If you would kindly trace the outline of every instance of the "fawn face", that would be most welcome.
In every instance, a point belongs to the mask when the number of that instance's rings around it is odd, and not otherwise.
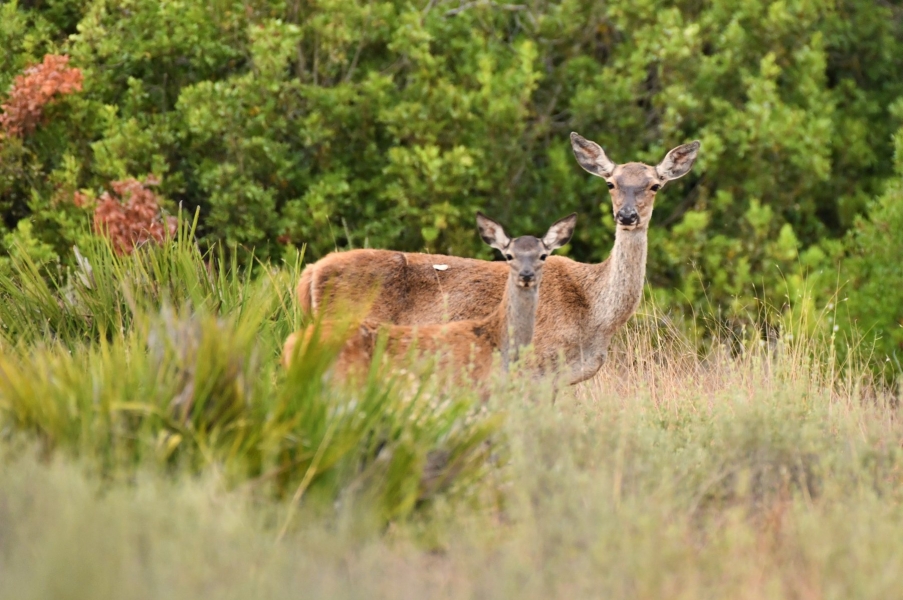
[[[508,237],[501,225],[481,213],[477,213],[477,224],[480,235],[485,242],[502,253],[511,269],[510,275],[518,287],[528,289],[537,287],[540,282],[544,263],[551,252],[567,243],[572,236],[576,223],[576,213],[562,219],[553,224],[543,238],[526,235],[513,239]]]
[[[610,191],[614,216],[619,229],[630,230],[647,227],[652,214],[655,195],[667,181],[679,178],[689,172],[697,156],[701,143],[697,141],[679,146],[669,151],[665,158],[655,167],[635,162],[619,165],[610,160],[599,145],[575,133],[571,133],[571,144],[576,158],[581,167],[592,174],[604,178]]]

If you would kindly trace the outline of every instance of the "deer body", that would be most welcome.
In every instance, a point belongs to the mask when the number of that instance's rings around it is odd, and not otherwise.
[[[571,215],[555,223],[543,239],[526,236],[512,240],[507,237],[500,225],[478,214],[478,226],[485,241],[505,254],[508,263],[491,263],[499,266],[498,275],[505,278],[501,285],[488,285],[494,296],[484,298],[481,309],[486,314],[477,318],[445,322],[440,319],[430,322],[407,325],[381,323],[377,321],[389,321],[378,312],[372,313],[346,343],[336,361],[335,371],[343,378],[355,369],[369,367],[378,335],[383,328],[387,337],[386,353],[391,357],[404,357],[414,345],[421,354],[437,354],[440,358],[440,364],[458,370],[466,368],[473,379],[484,380],[490,375],[494,351],[500,351],[504,369],[519,356],[520,348],[529,345],[533,339],[540,284],[544,276],[546,258],[551,252],[567,242],[572,235],[577,215]],[[313,333],[309,330],[294,333],[287,339],[283,353],[283,361],[286,366],[290,364],[296,344]],[[401,272],[394,285],[408,288],[410,283],[405,273]],[[397,259],[397,253],[388,252],[384,257],[390,260]],[[415,268],[412,279],[416,282],[419,274]],[[495,301],[499,288],[502,296]],[[494,276],[486,280],[494,284]],[[431,263],[430,270],[437,272]]]
[[[533,343],[537,357],[544,364],[557,364],[559,350],[570,372],[569,380],[574,383],[592,377],[602,365],[611,337],[634,313],[642,297],[646,254],[646,231],[623,233],[617,236],[612,254],[606,261],[598,264],[581,263],[554,255],[547,260],[534,328]],[[485,318],[500,304],[507,274],[506,264],[441,255],[407,254],[404,268],[392,270],[394,280],[383,287],[368,316],[369,320],[430,328],[424,334],[444,325],[429,325],[464,319]],[[344,295],[371,288],[366,284],[379,281],[381,262],[398,262],[400,253],[386,250],[358,250],[334,254],[327,258],[344,258],[359,277],[364,274],[365,286],[360,287],[336,276],[343,268],[318,273],[324,279],[312,281],[311,299],[319,300],[327,294]],[[417,301],[409,306],[380,302],[380,297],[391,289],[416,290]],[[433,264],[449,265],[445,271],[435,271]],[[312,302],[313,311],[319,310],[319,302]]]
[[[668,181],[683,176],[691,169],[700,145],[697,141],[672,149],[661,163],[654,167],[640,163],[614,164],[597,144],[572,133],[572,147],[579,164],[590,173],[605,179],[610,190],[616,226],[615,243],[610,256],[600,264],[584,264],[562,257],[550,257],[545,266],[543,289],[537,309],[533,342],[537,357],[547,369],[560,369],[571,384],[591,378],[603,364],[611,338],[630,318],[641,301],[647,254],[647,234],[655,193]],[[298,286],[298,296],[302,309],[309,314],[329,309],[335,299],[349,300],[360,296],[365,289],[378,291],[367,318],[403,325],[420,325],[487,317],[501,300],[506,272],[505,264],[450,256],[380,250],[356,250],[331,254],[305,268]]]

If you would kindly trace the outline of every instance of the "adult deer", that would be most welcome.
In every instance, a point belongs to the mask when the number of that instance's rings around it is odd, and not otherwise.
[[[612,335],[632,316],[641,300],[647,254],[647,235],[656,193],[669,181],[682,177],[692,169],[701,144],[696,141],[673,148],[656,167],[634,162],[619,165],[611,161],[599,145],[572,132],[570,141],[578,164],[589,173],[607,180],[616,227],[615,242],[609,258],[598,264],[584,264],[562,257],[551,257],[545,267],[545,280],[536,318],[534,348],[544,364],[562,370],[566,380],[573,384],[592,377],[603,364]],[[368,318],[407,326],[486,317],[498,306],[505,288],[505,264],[450,256],[363,249],[333,253],[304,269],[297,290],[300,306],[308,314],[335,306],[337,301],[352,302],[368,290],[378,290]],[[564,364],[556,362],[563,356]]]
[[[533,337],[536,312],[545,263],[551,252],[567,243],[572,236],[576,222],[576,213],[555,222],[543,237],[524,236],[510,239],[500,224],[478,213],[477,226],[483,240],[505,256],[508,274],[500,302],[488,316],[475,319],[415,326],[363,323],[357,331],[352,332],[338,356],[334,368],[339,377],[344,378],[354,371],[362,371],[369,367],[380,328],[384,328],[387,336],[387,354],[394,358],[404,357],[415,343],[418,352],[441,355],[453,370],[469,369],[472,379],[483,381],[490,375],[494,351],[500,350],[503,368],[507,370],[509,363],[518,358],[520,349],[530,344]],[[293,359],[299,341],[306,343],[312,335],[313,328],[291,334],[286,341],[283,352],[283,363],[287,368]],[[332,328],[327,320],[324,327]]]

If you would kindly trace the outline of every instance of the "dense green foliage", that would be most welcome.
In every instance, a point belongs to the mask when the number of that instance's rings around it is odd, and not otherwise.
[[[884,339],[881,349],[888,349],[885,359],[897,373],[903,372],[903,277],[903,172],[903,128],[896,134],[897,177],[891,181],[886,190],[870,207],[869,218],[858,220],[851,238],[852,255],[847,261],[846,271],[854,275],[847,295],[851,306],[847,313],[853,319],[840,319],[840,323],[850,323],[872,329]]]
[[[425,0],[421,3],[330,0],[319,2],[101,0],[48,0],[0,6],[0,90],[8,89],[17,73],[49,52],[68,54],[84,75],[84,89],[50,104],[41,127],[23,139],[7,137],[0,152],[0,211],[6,252],[27,251],[38,262],[53,261],[86,235],[86,212],[69,201],[79,188],[97,196],[114,180],[155,175],[169,204],[201,209],[200,239],[255,247],[257,256],[279,258],[289,245],[306,244],[314,259],[335,248],[370,246],[488,256],[473,233],[472,214],[479,208],[525,232],[569,211],[579,210],[582,222],[568,252],[579,260],[599,260],[607,254],[613,233],[605,186],[576,167],[566,137],[571,129],[599,142],[614,160],[656,162],[673,145],[699,138],[704,148],[693,172],[661,193],[650,235],[649,281],[660,302],[682,311],[714,306],[729,320],[748,323],[760,297],[780,306],[785,296],[814,290],[813,302],[825,307],[840,283],[856,287],[847,305],[853,320],[884,335],[883,353],[899,349],[899,305],[888,307],[883,272],[899,279],[899,267],[865,231],[883,229],[893,217],[895,191],[873,204],[889,181],[898,191],[902,175],[894,173],[891,133],[898,128],[903,96],[903,22],[899,6],[865,0],[535,1],[517,4]],[[845,265],[848,253],[862,257]]]

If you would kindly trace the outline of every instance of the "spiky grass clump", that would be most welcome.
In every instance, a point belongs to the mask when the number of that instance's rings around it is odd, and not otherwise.
[[[197,214],[193,223],[180,218],[176,237],[163,244],[146,244],[129,254],[119,255],[105,238],[88,236],[85,248],[73,248],[77,267],[71,270],[49,270],[30,259],[27,252],[13,253],[8,271],[0,271],[0,336],[9,345],[29,345],[55,343],[68,347],[105,338],[109,340],[126,335],[138,313],[158,310],[165,304],[182,307],[226,317],[238,315],[247,310],[257,310],[260,299],[266,302],[271,324],[262,334],[289,332],[298,322],[293,310],[291,282],[300,272],[301,254],[278,270],[262,264],[258,278],[238,268],[236,251],[227,256],[220,247],[204,253],[193,240]],[[273,288],[260,298],[252,298],[257,280],[268,277]]]
[[[0,354],[0,427],[7,437],[38,440],[46,454],[59,450],[93,463],[106,477],[121,478],[151,468],[174,473],[198,474],[213,468],[223,473],[228,486],[251,485],[276,497],[330,508],[340,498],[366,497],[378,520],[405,518],[422,502],[480,475],[487,449],[483,443],[497,426],[497,420],[475,412],[472,394],[432,389],[427,378],[405,386],[390,374],[376,369],[360,386],[350,388],[328,383],[327,371],[340,346],[325,339],[307,347],[287,376],[277,362],[283,338],[300,324],[290,297],[299,272],[299,262],[277,269],[261,264],[256,274],[243,271],[217,253],[202,254],[190,240],[191,230],[183,227],[181,236],[171,244],[148,246],[120,256],[102,239],[79,251],[76,271],[48,280],[28,259],[13,263],[14,274],[0,280],[0,313],[4,318],[5,347]]]

